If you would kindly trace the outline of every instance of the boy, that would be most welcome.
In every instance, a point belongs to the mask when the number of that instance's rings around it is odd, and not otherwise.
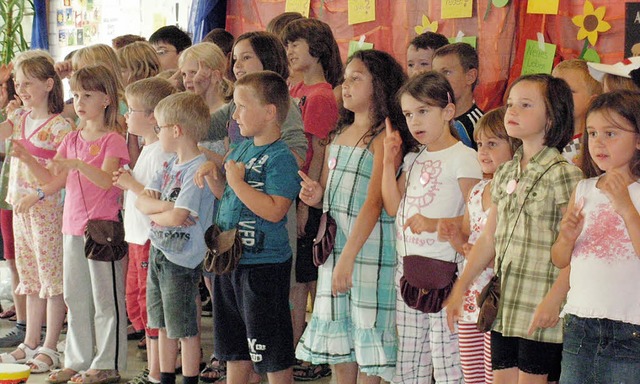
[[[602,84],[595,79],[590,75],[587,63],[583,60],[575,59],[560,62],[552,71],[552,76],[565,80],[571,89],[574,103],[574,133],[572,141],[563,149],[563,156],[575,165],[580,167],[581,156],[582,152],[580,142],[586,123],[586,113],[591,100],[602,93]]]
[[[268,70],[245,75],[237,80],[233,98],[237,107],[232,117],[238,122],[242,136],[254,138],[241,142],[229,155],[225,164],[226,184],[221,173],[213,163],[206,163],[198,173],[197,183],[202,186],[204,181],[220,200],[219,212],[216,223],[222,231],[237,227],[242,239],[242,254],[238,268],[229,274],[213,276],[214,353],[218,359],[227,361],[227,378],[229,382],[248,382],[253,366],[258,373],[267,373],[269,383],[291,384],[292,378],[292,366],[295,362],[291,318],[288,299],[292,253],[286,227],[286,214],[299,190],[298,166],[294,157],[285,143],[280,140],[280,128],[286,117],[290,102],[287,84],[281,76]]]
[[[125,93],[129,107],[125,117],[129,132],[144,138],[145,145],[142,149],[134,170],[130,172],[122,168],[114,173],[113,184],[125,190],[125,213],[124,217],[125,239],[129,244],[129,264],[126,280],[126,299],[127,313],[135,330],[146,330],[148,371],[146,370],[134,380],[139,384],[160,382],[160,371],[158,351],[158,330],[147,328],[146,285],[150,246],[149,233],[151,224],[148,217],[135,208],[135,202],[153,176],[162,169],[162,165],[172,157],[164,151],[153,128],[158,125],[153,110],[161,100],[174,93],[174,88],[168,81],[156,77],[135,81],[127,87]]]
[[[477,52],[471,45],[464,43],[454,43],[441,47],[435,51],[432,64],[433,70],[442,73],[448,80],[453,88],[455,99],[456,113],[454,125],[461,140],[464,144],[475,149],[477,145],[473,139],[473,131],[477,122],[483,114],[483,113],[474,102],[473,91],[478,81],[479,60]]]
[[[158,56],[160,63],[160,68],[161,72],[170,71],[174,73],[168,79],[176,89],[185,90],[182,82],[181,73],[178,69],[178,62],[180,55],[184,50],[192,45],[191,38],[182,30],[175,26],[164,26],[155,31],[149,38],[149,42],[155,50]]]
[[[407,73],[410,78],[420,73],[432,70],[432,60],[435,51],[441,47],[449,44],[448,38],[440,34],[428,31],[415,37],[409,44],[407,50]]]
[[[160,383],[175,383],[175,366],[179,339],[181,344],[183,384],[198,384],[200,353],[200,341],[198,329],[196,300],[205,250],[204,233],[213,219],[214,198],[209,190],[197,188],[194,183],[194,175],[206,159],[196,145],[205,135],[210,123],[209,109],[201,97],[192,93],[182,92],[168,97],[159,102],[154,112],[158,124],[154,128],[164,152],[176,153],[152,179],[135,203],[136,207],[151,218],[150,238],[151,242],[147,285],[147,308],[150,328],[159,328]]]

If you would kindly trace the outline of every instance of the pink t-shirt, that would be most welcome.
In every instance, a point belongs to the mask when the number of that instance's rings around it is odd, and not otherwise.
[[[86,177],[76,170],[71,170],[67,176],[64,208],[62,233],[66,235],[82,236],[88,219],[117,220],[119,211],[122,205],[121,199],[123,191],[116,187],[105,190],[90,182]],[[57,152],[62,158],[77,158],[100,169],[106,157],[120,159],[120,167],[130,162],[126,141],[123,136],[115,132],[108,133],[96,140],[88,142],[83,139],[80,130],[68,134],[63,140]]]
[[[338,109],[333,90],[330,84],[325,82],[312,85],[306,85],[301,81],[290,90],[290,96],[299,100],[298,104],[301,110],[304,129],[308,142],[308,148],[305,163],[302,168],[303,172],[307,173],[313,156],[313,150],[311,142],[313,136],[323,139],[327,138],[328,134],[334,129],[338,119]]]

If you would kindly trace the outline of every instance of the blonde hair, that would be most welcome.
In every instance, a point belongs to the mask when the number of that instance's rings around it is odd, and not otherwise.
[[[184,134],[196,142],[201,141],[206,135],[210,127],[211,117],[209,112],[209,108],[202,97],[190,92],[181,92],[169,96],[160,101],[155,108],[155,112],[156,120],[162,120],[164,124],[175,124],[180,126]]]
[[[121,71],[117,56],[113,48],[105,44],[95,44],[77,50],[72,57],[72,65],[74,72],[86,66],[102,65],[108,68],[113,73],[120,100],[125,101],[124,96],[124,87],[122,82]]]
[[[43,81],[53,79],[53,87],[49,92],[47,100],[48,108],[48,112],[52,114],[58,114],[62,112],[64,108],[64,100],[62,82],[55,70],[53,61],[49,55],[37,54],[39,55],[28,55],[16,61],[15,71],[20,71],[25,75]]]
[[[119,96],[114,73],[107,66],[101,65],[97,65],[87,66],[74,72],[70,80],[70,87],[74,92],[82,90],[87,91],[95,91],[103,93],[107,95],[109,102],[104,111],[104,123],[105,127],[115,130],[124,135],[124,130],[117,122]]]
[[[179,66],[181,69],[187,60],[193,60],[200,64],[202,64],[214,71],[219,71],[220,75],[219,93],[225,101],[229,101],[233,95],[233,85],[225,76],[227,69],[227,59],[223,52],[216,44],[208,42],[201,42],[186,49],[182,52],[179,58]]]
[[[553,75],[556,76],[558,71],[576,71],[580,72],[582,79],[585,83],[587,87],[588,92],[593,96],[597,96],[603,92],[603,88],[602,84],[592,77],[589,72],[587,62],[583,60],[579,59],[569,59],[561,62],[553,68]]]
[[[140,104],[147,114],[152,113],[159,102],[166,97],[176,92],[175,89],[169,81],[158,77],[151,77],[133,82],[126,87],[125,92],[128,100],[135,99]]]
[[[640,91],[640,89],[634,82],[631,78],[605,73],[603,77],[602,82],[603,88],[605,84],[607,84],[610,92],[616,90],[621,90]]]
[[[132,83],[138,80],[155,76],[160,72],[160,62],[154,49],[149,43],[139,41],[127,45],[116,51],[120,67],[129,71],[129,79],[122,79],[128,84]]]
[[[34,50],[30,50],[21,52],[16,55],[13,60],[14,67],[17,67],[20,63],[22,61],[32,58],[39,57],[43,57],[47,59],[52,65],[55,65],[55,61],[51,55],[47,51],[39,49]]]
[[[478,141],[481,135],[495,137],[499,139],[507,141],[510,147],[512,156],[518,148],[522,145],[522,141],[520,139],[511,137],[507,134],[504,122],[506,111],[506,107],[503,106],[489,111],[481,117],[477,123],[473,133],[474,141]]]

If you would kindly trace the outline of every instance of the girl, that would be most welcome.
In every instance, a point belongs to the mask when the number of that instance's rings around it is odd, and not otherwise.
[[[513,159],[499,167],[495,174],[491,189],[492,202],[485,227],[468,255],[468,263],[462,275],[456,283],[448,300],[447,309],[450,330],[460,314],[464,295],[470,284],[495,257],[495,272],[500,278],[501,295],[497,317],[493,324],[491,338],[493,374],[496,382],[510,382],[545,383],[558,380],[562,335],[558,320],[559,309],[568,285],[568,271],[559,272],[550,262],[550,250],[558,232],[558,225],[570,197],[570,192],[582,176],[580,170],[564,160],[560,152],[571,139],[573,132],[573,103],[570,89],[564,80],[541,74],[523,76],[514,82],[508,96],[505,126],[509,136],[521,139],[523,144],[516,152]]]
[[[552,261],[559,269],[570,265],[570,288],[564,310],[564,332],[561,383],[605,383],[636,382],[640,376],[640,288],[640,217],[638,213],[640,206],[640,112],[637,107],[640,102],[640,94],[632,91],[620,90],[598,96],[589,107],[585,134],[583,171],[588,179],[579,182],[572,196],[566,213],[560,224],[560,233],[552,249]]]
[[[448,240],[458,253],[466,255],[472,245],[478,237],[487,219],[488,209],[491,203],[490,188],[492,176],[498,166],[511,159],[516,150],[521,144],[520,140],[508,136],[504,126],[505,108],[498,108],[487,113],[479,120],[474,133],[474,139],[478,146],[478,159],[485,178],[473,187],[468,197],[467,204],[461,227],[451,223],[441,221],[438,230],[439,237]],[[485,383],[489,384],[493,382],[490,357],[490,333],[478,332],[477,325],[478,316],[477,297],[493,275],[493,266],[489,265],[474,281],[465,293],[462,318],[458,321],[458,329],[461,365],[465,383]]]
[[[0,355],[1,362],[29,363],[34,373],[42,373],[58,367],[60,356],[56,349],[65,314],[62,280],[62,237],[59,229],[62,223],[62,208],[59,203],[61,197],[59,192],[44,196],[39,181],[29,171],[33,164],[48,165],[64,137],[71,131],[71,126],[60,115],[64,105],[62,83],[48,57],[40,56],[21,60],[16,66],[16,91],[25,106],[14,111],[7,121],[0,125],[0,139],[12,136],[15,154],[11,161],[7,202],[13,206],[13,222],[16,265],[20,280],[15,293],[27,296],[27,326],[24,341],[13,352]],[[47,331],[44,344],[40,349],[41,326],[45,320],[46,310]]]
[[[326,152],[320,182],[311,179],[300,171],[303,180],[300,198],[308,206],[317,206],[324,198],[324,208],[338,222],[334,250],[319,270],[317,291],[312,318],[297,346],[296,358],[315,364],[335,364],[334,369],[338,383],[356,383],[359,371],[361,383],[379,383],[381,377],[388,381],[392,378],[396,361],[395,288],[393,281],[395,262],[393,219],[382,211],[381,185],[382,169],[384,120],[389,118],[396,128],[404,124],[395,96],[406,77],[397,61],[385,52],[375,50],[357,51],[349,60],[342,89],[344,101],[337,127],[331,134],[331,144]]]
[[[116,51],[118,61],[121,71],[124,86],[128,85],[138,80],[156,76],[160,71],[160,63],[157,54],[151,45],[144,41],[138,41],[127,45]]]
[[[119,370],[125,370],[127,353],[124,290],[123,260],[108,262],[90,260],[85,257],[83,231],[89,219],[118,220],[122,191],[112,185],[112,174],[128,162],[127,147],[123,136],[116,132],[116,123],[118,99],[116,80],[110,70],[101,65],[86,67],[74,72],[70,83],[74,99],[74,107],[81,121],[81,130],[68,135],[63,141],[54,160],[54,174],[45,175],[51,180],[42,190],[46,193],[58,183],[65,184],[66,194],[62,228],[64,253],[64,295],[68,310],[68,327],[64,368],[49,375],[49,383],[63,383],[68,381],[76,383],[116,382],[120,379]]]
[[[405,156],[402,175],[396,180],[395,158],[401,153],[401,134],[387,129],[382,185],[383,198],[385,210],[396,219],[398,266],[396,274],[396,287],[398,294],[396,317],[399,338],[398,363],[394,383],[430,382],[432,366],[437,383],[458,383],[462,381],[458,351],[457,335],[450,333],[446,328],[446,312],[426,313],[410,308],[402,299],[400,281],[404,274],[404,257],[411,254],[453,263],[459,262],[457,252],[446,242],[438,241],[436,231],[438,222],[445,218],[460,222],[464,209],[464,198],[482,176],[475,152],[458,141],[453,126],[455,107],[452,88],[444,76],[435,72],[427,72],[415,76],[399,91],[401,106],[411,135],[422,147],[419,153],[410,152]]]

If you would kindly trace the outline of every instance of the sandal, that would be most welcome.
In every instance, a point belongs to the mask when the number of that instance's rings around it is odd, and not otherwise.
[[[71,384],[75,383],[80,384],[99,384],[118,383],[121,378],[117,370],[97,370],[93,373],[84,372],[82,373],[78,373],[72,376],[68,383]]]
[[[328,364],[317,364],[306,363],[302,361],[298,360],[297,364],[293,368],[293,377],[295,381],[314,381],[331,375],[332,373],[330,368]]]
[[[16,315],[15,308],[15,306],[11,306],[10,308],[1,312],[0,313],[0,319],[7,319],[12,317]]]
[[[222,381],[226,379],[226,361],[220,361],[214,357],[210,361],[200,373],[200,381],[206,383],[213,383]]]
[[[47,383],[52,384],[64,384],[68,382],[73,376],[77,374],[77,372],[68,368],[63,369],[55,370],[51,372],[46,380]]]
[[[32,359],[27,360],[26,364],[30,366],[31,373],[45,373],[50,371],[59,367],[60,363],[60,354],[56,351],[49,348],[43,346],[38,349],[36,354]],[[51,361],[51,364],[49,364],[45,361],[36,359],[39,355],[43,355],[48,357]]]
[[[10,353],[4,353],[0,354],[0,363],[14,363],[23,364],[36,356],[38,347],[32,349],[23,343],[18,345],[17,349],[22,351],[26,355],[22,358],[16,358]]]

